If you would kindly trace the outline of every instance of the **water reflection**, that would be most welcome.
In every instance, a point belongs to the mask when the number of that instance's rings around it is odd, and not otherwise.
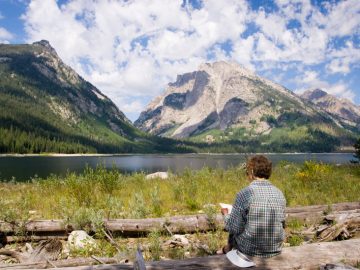
[[[40,177],[46,177],[52,174],[56,174],[63,175],[67,172],[82,172],[87,165],[93,168],[100,164],[108,168],[115,167],[125,173],[137,171],[151,172],[172,170],[174,172],[182,172],[185,168],[198,169],[207,166],[214,168],[218,167],[223,168],[227,168],[231,166],[237,166],[246,161],[248,154],[179,154],[177,155],[128,155],[106,156],[77,156],[55,157],[31,156],[33,157],[0,157],[0,179],[7,180],[14,177],[18,180],[27,180],[36,175]],[[337,163],[342,164],[347,163],[353,159],[353,155],[348,153],[346,154],[333,153],[327,154],[265,154],[276,164],[283,159],[290,162],[300,163],[306,160],[315,160],[327,163]]]

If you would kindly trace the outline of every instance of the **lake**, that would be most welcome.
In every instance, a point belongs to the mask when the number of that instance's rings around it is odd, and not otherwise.
[[[216,168],[216,167],[225,168],[238,165],[244,162],[249,154],[181,154],[149,155],[117,155],[95,156],[0,156],[0,180],[8,180],[14,178],[18,181],[28,180],[35,175],[39,177],[44,178],[51,174],[64,175],[68,172],[82,172],[86,166],[94,167],[101,165],[107,168],[114,167],[125,173],[139,171],[143,171],[147,173],[170,170],[174,172],[180,172],[186,168],[196,169],[200,169],[205,166]],[[307,160],[314,160],[326,163],[341,164],[349,163],[353,158],[353,154],[349,153],[318,153],[314,154],[303,153],[301,154],[265,154],[276,164],[283,160],[296,163],[301,163]]]

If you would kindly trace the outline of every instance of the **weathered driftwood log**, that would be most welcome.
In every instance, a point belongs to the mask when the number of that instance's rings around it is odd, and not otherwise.
[[[254,258],[257,267],[250,268],[254,270],[275,269],[279,270],[288,269],[299,269],[306,270],[319,269],[321,265],[332,264],[340,262],[350,265],[355,265],[358,261],[360,257],[360,239],[353,239],[344,241],[320,243],[305,245],[296,247],[284,248],[281,255],[267,259],[258,258]],[[232,270],[240,269],[230,263],[224,255],[213,256],[180,260],[174,260],[155,262],[150,262],[146,263],[146,269],[149,270],[185,269],[189,270],[202,269],[215,269]],[[56,268],[59,270],[69,270],[110,269],[114,270],[129,269],[127,265],[116,264],[118,265],[101,265],[90,268],[85,266],[80,267]]]
[[[326,225],[321,226],[317,231],[317,238],[321,241],[329,241],[340,238],[341,239],[347,239],[352,237],[360,233],[360,211],[352,211],[347,213],[342,211],[340,214],[334,214],[326,216],[324,220],[328,223],[327,227]]]
[[[54,234],[56,235],[45,235],[41,236],[37,235],[13,236],[5,236],[5,240],[4,241],[9,244],[10,243],[29,242],[36,242],[44,240],[56,239],[61,240],[67,240],[69,236],[65,235],[58,235]]]
[[[60,240],[56,239],[52,239],[48,240],[42,240],[34,250],[29,244],[27,252],[20,252],[9,250],[4,249],[0,251],[0,255],[4,255],[15,258],[21,263],[33,263],[42,261],[46,261],[51,260],[49,261],[57,260],[62,250],[62,244]]]
[[[223,218],[220,214],[210,217],[205,214],[197,214],[199,215],[178,216],[166,218],[132,219],[126,219],[104,220],[104,224],[107,230],[125,235],[136,235],[148,233],[156,229],[159,230],[165,230],[175,233],[191,233],[195,232],[208,231],[215,228],[224,228]],[[311,220],[322,219],[324,216],[324,212],[335,211],[353,210],[360,209],[360,202],[354,202],[352,203],[343,203],[335,204],[331,206],[325,205],[310,206],[304,207],[287,208],[286,213],[287,219],[295,218]],[[65,226],[63,221],[59,220],[40,220],[38,221],[30,221],[24,226],[26,231],[40,236],[58,234],[66,235],[66,233],[73,230],[72,226]],[[16,229],[15,225],[3,222],[0,222],[0,232],[6,233],[11,235]]]
[[[101,257],[99,258],[76,258],[63,260],[51,261],[51,265],[48,261],[35,262],[35,263],[9,264],[0,264],[0,269],[3,270],[27,269],[43,269],[50,268],[54,266],[59,267],[64,267],[83,266],[87,266],[99,264],[99,260],[105,263],[106,264],[113,264],[118,262],[119,261],[115,258],[105,258]],[[127,265],[123,264],[123,269],[133,269],[133,265]]]

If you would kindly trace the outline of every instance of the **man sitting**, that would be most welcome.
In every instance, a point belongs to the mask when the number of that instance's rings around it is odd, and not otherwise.
[[[246,255],[252,256],[269,257],[277,255],[281,252],[282,244],[285,237],[284,226],[286,201],[281,191],[277,188],[268,180],[271,174],[272,168],[272,163],[264,156],[258,155],[249,159],[246,166],[246,173],[251,184],[247,187],[243,189],[237,194],[235,202],[230,214],[227,208],[222,208],[221,211],[225,217],[225,227],[229,234],[228,245],[223,248],[223,252],[226,253],[232,249],[236,249]]]

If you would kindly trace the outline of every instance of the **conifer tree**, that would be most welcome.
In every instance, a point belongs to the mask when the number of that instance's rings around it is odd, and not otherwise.
[[[356,158],[356,162],[359,163],[360,161],[360,137],[357,142],[356,142],[354,146],[355,148],[355,152],[354,157]]]

